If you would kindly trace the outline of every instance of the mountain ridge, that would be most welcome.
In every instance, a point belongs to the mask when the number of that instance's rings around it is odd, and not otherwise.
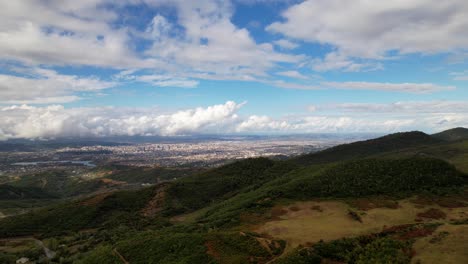
[[[460,127],[456,127],[458,128],[454,128],[443,131],[440,132],[432,135],[433,137],[446,141],[454,141],[467,140],[468,138],[468,128]]]

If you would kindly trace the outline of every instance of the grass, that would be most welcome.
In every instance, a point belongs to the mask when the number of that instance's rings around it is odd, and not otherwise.
[[[433,206],[429,205],[423,207],[411,202],[412,198],[398,200],[398,208],[385,208],[387,207],[369,209],[365,211],[356,211],[362,219],[362,223],[354,220],[348,215],[350,207],[345,201],[338,201],[334,200],[324,201],[317,201],[299,202],[274,208],[276,210],[280,209],[286,212],[262,224],[253,226],[253,231],[271,236],[288,242],[288,251],[300,245],[304,245],[308,243],[315,243],[321,240],[326,241],[335,240],[344,237],[352,237],[379,232],[385,227],[417,223],[418,214],[425,212]],[[450,219],[462,219],[466,207],[456,209],[450,208],[438,207],[440,212],[447,214],[447,219],[426,219],[424,223],[435,222],[450,222]],[[291,206],[300,209],[298,210],[291,210]],[[318,207],[322,210],[313,210]]]
[[[426,237],[416,241],[414,247],[415,255],[413,259],[413,263],[437,263],[443,263],[452,264],[465,263],[468,258],[468,248],[466,240],[468,236],[468,225],[455,225],[445,224],[436,229],[436,230],[432,236]],[[440,236],[443,231],[447,233],[445,236]],[[440,239],[433,239],[439,235]]]

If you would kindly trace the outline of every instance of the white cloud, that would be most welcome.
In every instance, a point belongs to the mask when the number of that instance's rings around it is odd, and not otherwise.
[[[197,86],[199,82],[197,81],[184,78],[180,78],[174,77],[170,75],[160,75],[154,74],[156,75],[143,75],[135,76],[134,80],[137,81],[142,82],[149,83],[154,86],[165,87],[173,87],[192,88]]]
[[[286,89],[307,90],[317,90],[323,88],[318,85],[310,84],[304,84],[298,83],[286,82],[282,80],[276,80],[278,81],[268,82],[269,83],[277,87],[283,88]]]
[[[291,71],[293,70],[289,71],[278,72],[277,75],[279,75],[292,78],[301,79],[309,79],[307,78],[309,77],[305,76],[297,71]]]
[[[71,95],[69,96],[46,97],[38,97],[31,99],[22,99],[10,100],[0,101],[0,103],[7,104],[51,104],[64,103],[68,103],[76,101],[82,99],[81,97]]]
[[[0,11],[1,20],[0,25],[0,52],[2,59],[19,60],[26,63],[56,65],[86,65],[107,66],[119,68],[130,67],[143,67],[151,65],[150,61],[142,60],[132,52],[128,45],[130,39],[125,29],[113,29],[109,24],[117,18],[116,14],[104,8],[105,0],[73,1],[39,1],[3,1]]]
[[[421,94],[426,93],[432,93],[442,91],[448,91],[457,89],[453,86],[446,86],[429,83],[389,83],[367,82],[328,82],[324,81],[316,83],[294,83],[281,80],[276,80],[278,81],[265,82],[278,87],[287,89],[308,90],[331,89],[358,90],[372,90],[379,91],[400,92]],[[291,77],[295,73],[286,73]]]
[[[439,113],[437,114],[452,113],[468,113],[468,102],[460,101],[400,101],[402,102],[388,103],[347,103],[323,105],[315,105],[313,106],[315,110],[324,111],[336,111],[348,113],[373,113],[402,114],[413,115],[418,114]]]
[[[457,89],[453,86],[443,86],[430,83],[387,83],[365,82],[324,82],[323,85],[332,88],[342,89],[359,90],[367,90],[390,91],[398,92],[421,93],[427,93],[441,91],[447,91]]]
[[[267,116],[261,116],[253,115],[248,118],[244,121],[237,125],[236,130],[238,132],[243,132],[254,131],[252,132],[261,131],[265,132],[272,131],[286,131],[291,127],[286,121],[282,121],[274,120]]]
[[[468,70],[464,70],[466,71],[458,72],[453,72],[449,74],[454,77],[453,78],[453,79],[459,81],[468,81]]]
[[[299,46],[298,44],[286,39],[282,39],[274,41],[274,44],[284,49],[294,49],[298,47]]]
[[[153,109],[138,109],[103,107],[95,108],[65,108],[59,105],[54,105],[42,107],[35,107],[26,105],[5,107],[0,110],[1,115],[0,124],[1,138],[5,139],[12,138],[50,138],[67,136],[76,137],[88,136],[135,135],[166,135],[193,134],[220,130],[225,131],[238,119],[236,112],[243,105],[230,101],[223,104],[203,108],[199,108],[177,111],[169,114],[158,112]]]
[[[289,7],[282,15],[285,21],[275,22],[266,27],[268,31],[281,34],[289,38],[330,46],[333,50],[322,58],[318,58],[312,61],[313,68],[318,71],[338,70],[353,71],[379,70],[383,67],[374,61],[398,55],[416,53],[426,54],[445,53],[463,53],[468,45],[468,2],[464,0],[453,0],[443,1],[433,0],[379,1],[358,0],[354,1],[342,0],[307,0]]]
[[[383,2],[360,0],[355,1],[339,0],[308,0],[288,8],[282,15],[287,21],[272,23],[267,29],[273,32],[277,32],[289,37],[322,44],[331,44],[347,55],[358,57],[371,58],[385,57],[387,52],[395,50],[403,54],[416,52],[427,53],[450,52],[466,48],[468,44],[468,18],[466,14],[468,10],[468,2],[463,0],[450,0],[446,1],[428,0],[389,1]]]
[[[372,61],[361,62],[357,62],[357,61],[336,52],[327,53],[323,59],[315,59],[311,61],[312,68],[317,71],[322,72],[322,71],[337,70],[342,70],[346,72],[350,72],[369,71],[379,70],[383,69],[383,65],[380,63]]]
[[[73,75],[67,75],[59,74],[52,70],[40,68],[17,68],[13,69],[26,76],[20,76],[0,74],[0,103],[28,103],[32,104],[37,103],[64,103],[74,101],[80,98],[73,93],[80,92],[92,92],[112,87],[118,84],[114,82],[104,81],[94,77],[80,77]]]
[[[301,116],[290,116],[282,118],[254,115],[243,117],[238,115],[238,111],[245,104],[229,101],[224,104],[181,110],[170,113],[166,113],[153,108],[122,108],[108,107],[86,108],[65,108],[60,105],[54,105],[39,107],[24,105],[11,106],[0,108],[0,139],[23,138],[46,138],[124,135],[190,135],[204,133],[320,133],[341,132],[377,132],[386,133],[419,129],[427,131],[435,131],[458,126],[468,126],[468,112],[465,104],[465,112],[449,111],[450,104],[439,103],[439,111],[432,111],[412,113],[412,109],[418,109],[417,103],[406,103],[409,107],[398,107],[404,109],[396,111],[395,115],[382,115],[386,110],[374,111],[383,107],[367,106],[369,112],[365,115],[353,115],[353,113],[340,113],[332,115],[320,115],[320,106],[313,115]],[[424,105],[428,109],[429,103],[419,102],[419,105]],[[458,106],[462,103],[452,102],[450,106]],[[355,107],[343,106],[357,111]]]
[[[259,77],[266,78],[269,71],[280,63],[298,63],[304,56],[286,54],[275,51],[271,43],[257,43],[246,28],[239,28],[230,21],[235,10],[229,1],[204,0],[198,1],[137,0],[113,1],[108,0],[66,1],[55,1],[38,0],[36,1],[7,1],[2,5],[0,27],[0,59],[18,61],[24,64],[56,66],[79,65],[107,67],[125,70],[132,69],[145,69],[162,75],[171,76],[175,79],[154,84],[160,86],[180,86],[184,87],[196,85],[196,79],[239,80],[253,80]],[[131,20],[134,15],[124,11],[123,7],[129,5],[152,9],[156,14],[147,24],[146,28],[142,29],[126,23],[127,17]],[[169,20],[157,12],[161,9],[168,6],[176,11],[176,20]],[[138,17],[140,23],[145,18]]]
[[[159,1],[152,2],[153,6],[168,4],[176,8],[178,12],[177,25],[170,24],[166,18],[157,15],[150,26],[148,31],[154,31],[154,21],[164,30],[157,30],[157,37],[152,39],[153,43],[152,47],[144,53],[155,60],[164,62],[172,69],[171,73],[182,77],[239,80],[262,78],[266,77],[268,70],[275,67],[277,63],[298,63],[304,56],[292,55],[276,52],[270,43],[257,43],[252,37],[247,29],[235,26],[231,21],[233,9],[228,1],[214,1],[208,0],[187,2],[179,0],[168,3]],[[185,30],[169,31],[165,28],[174,28],[178,26]]]

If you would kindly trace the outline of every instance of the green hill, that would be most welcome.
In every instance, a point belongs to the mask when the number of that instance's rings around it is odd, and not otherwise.
[[[397,133],[373,139],[346,144],[337,146],[318,152],[296,157],[293,161],[303,165],[328,163],[331,162],[363,158],[382,153],[409,148],[432,145],[440,143],[441,141],[422,132],[416,131],[410,132]]]
[[[443,131],[432,135],[434,137],[441,140],[448,141],[454,141],[467,140],[468,138],[468,128],[458,127],[459,128],[455,128]]]
[[[243,160],[193,176],[186,177],[179,180],[136,191],[122,191],[100,194],[93,197],[53,206],[13,218],[0,221],[0,236],[37,234],[42,233],[54,234],[72,230],[108,226],[109,224],[140,225],[144,226],[148,224],[143,212],[144,208],[153,207],[151,217],[162,218],[190,212],[206,207],[207,211],[199,220],[211,226],[221,226],[228,222],[235,223],[242,212],[254,211],[269,207],[278,199],[301,199],[344,197],[360,197],[383,194],[390,195],[408,195],[423,191],[435,191],[441,188],[461,186],[466,183],[466,177],[445,161],[429,158],[381,159],[366,159],[325,166],[321,168],[317,166],[298,167],[286,162],[260,158]]]
[[[254,159],[248,159],[236,162],[191,177],[187,177],[171,184],[166,193],[167,203],[165,212],[170,215],[192,211],[219,201],[225,200],[238,194],[243,189],[248,187],[253,188],[261,186],[265,182],[272,180],[296,168],[294,164],[282,161],[275,161],[264,158],[256,158]]]
[[[40,233],[56,234],[70,230],[76,230],[106,226],[112,224],[136,225],[143,226],[147,224],[143,211],[143,208],[169,216],[192,211],[236,195],[241,189],[261,184],[291,170],[294,166],[289,166],[284,162],[277,162],[264,158],[248,159],[236,162],[196,175],[180,179],[176,181],[159,185],[136,191],[121,191],[99,194],[89,198],[53,206],[13,218],[6,219],[0,222],[0,236],[21,235]],[[164,198],[160,201],[156,200],[159,194]],[[155,218],[161,215],[150,213]]]
[[[324,263],[328,260],[355,263],[409,263],[414,236],[435,230],[438,224],[424,222],[415,227],[408,225],[373,234],[366,233],[361,237],[348,238],[344,236],[337,240],[324,242],[317,239],[315,244],[299,246],[253,228],[269,221],[286,222],[287,218],[280,218],[284,214],[292,218],[307,214],[317,217],[335,215],[343,211],[332,211],[333,205],[325,210],[311,204],[320,201],[332,203],[379,197],[392,200],[419,197],[434,197],[449,204],[454,216],[458,206],[466,206],[468,200],[450,201],[445,198],[453,194],[466,195],[463,191],[468,181],[467,175],[456,168],[467,159],[462,150],[468,147],[458,142],[444,142],[420,132],[394,134],[371,140],[348,144],[285,161],[257,158],[242,160],[185,177],[188,171],[144,170],[136,177],[150,181],[157,175],[171,177],[184,176],[176,180],[137,190],[105,192],[76,200],[65,200],[61,203],[13,217],[0,219],[0,237],[35,236],[55,246],[58,256],[49,263],[150,263],[156,259],[163,263]],[[366,224],[350,218],[349,214],[355,218],[377,219],[386,225],[386,215],[359,214],[344,207],[344,222],[356,229]],[[139,171],[121,168],[112,177],[121,180],[128,180]],[[298,224],[299,228],[322,228],[305,221]],[[447,217],[444,221],[460,225],[465,223],[462,218],[453,221]],[[288,227],[272,229],[272,232],[288,233]],[[55,186],[61,186],[57,175],[49,175],[47,179],[57,179]],[[17,257],[27,253],[19,251],[5,257]],[[408,233],[411,239],[401,240],[401,232]],[[308,203],[304,208],[294,208],[293,204]],[[8,189],[9,198],[19,193]],[[413,215],[412,222],[418,212],[412,210]],[[0,189],[0,194],[8,193]]]
[[[140,217],[139,212],[149,201],[153,194],[153,188],[148,188],[137,191],[122,191],[111,193],[98,194],[90,198],[74,201],[70,201],[40,209],[21,215],[6,218],[0,221],[0,237],[11,236],[17,236],[39,234],[50,236],[57,235],[89,228],[118,225],[134,225],[144,219]]]
[[[310,166],[297,169],[264,184],[260,187],[247,189],[242,193],[226,200],[209,207],[205,214],[200,217],[200,221],[211,227],[230,226],[238,224],[240,214],[259,212],[272,206],[275,202],[283,199],[294,200],[345,198],[357,198],[375,195],[387,195],[399,197],[404,197],[420,193],[432,193],[451,192],[451,188],[462,186],[468,182],[466,175],[456,170],[454,166],[442,160],[427,158],[405,158],[403,159],[368,159],[346,162],[324,166]]]
[[[47,199],[56,198],[56,196],[50,194],[38,188],[30,187],[17,187],[9,185],[3,184],[4,185],[0,185],[0,200],[9,200],[32,199]]]
[[[360,197],[372,195],[395,195],[411,193],[424,190],[429,191],[445,187],[464,185],[468,181],[465,175],[456,170],[454,166],[444,161],[430,158],[407,158],[405,159],[367,159],[348,162],[333,166],[313,176],[305,174],[299,175],[289,184],[282,187],[285,196],[292,198],[299,198],[303,199],[317,197]]]

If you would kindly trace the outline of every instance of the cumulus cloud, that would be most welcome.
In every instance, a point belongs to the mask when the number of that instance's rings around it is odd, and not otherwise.
[[[265,132],[272,131],[286,131],[290,128],[290,124],[288,122],[279,120],[274,120],[267,116],[261,116],[253,115],[248,118],[244,121],[240,123],[236,126],[236,132],[252,132],[261,131]]]
[[[27,103],[31,104],[38,103],[44,104],[49,103],[64,103],[73,101],[81,99],[72,93],[79,92],[92,92],[116,86],[116,82],[104,81],[94,77],[80,77],[73,75],[68,75],[60,74],[53,70],[40,68],[16,68],[15,70],[24,75],[22,76],[4,74],[0,74],[0,103],[8,104],[23,103]]]
[[[274,44],[284,49],[294,49],[298,47],[299,46],[298,44],[286,39],[282,39],[274,41]]]
[[[229,131],[238,118],[236,111],[244,105],[229,101],[224,104],[177,111],[172,113],[162,113],[152,109],[136,109],[107,107],[91,108],[65,108],[60,105],[53,105],[42,107],[36,107],[25,105],[11,106],[0,109],[1,114],[0,125],[0,139],[19,138],[44,138],[67,137],[100,136],[123,135],[169,135],[194,134],[206,132]]]
[[[69,1],[56,1],[38,0],[36,1],[7,1],[2,5],[0,27],[0,59],[18,61],[31,65],[42,65],[57,66],[80,65],[106,67],[125,70],[132,69],[149,70],[161,75],[171,76],[175,79],[152,83],[158,86],[195,86],[198,79],[241,80],[252,80],[259,77],[266,78],[269,71],[280,63],[296,63],[305,57],[276,51],[271,43],[257,43],[246,28],[239,28],[230,21],[235,10],[229,1],[204,0],[198,1],[136,0],[113,1],[107,0]],[[127,22],[135,16],[125,11],[124,7],[129,5],[153,9],[156,14],[147,24],[145,29]],[[176,11],[176,19],[169,20],[157,11],[168,7]],[[139,16],[140,24],[145,21]]]
[[[333,45],[346,54],[358,57],[364,57],[377,58],[385,56],[388,51],[396,50],[402,53],[409,53],[420,52],[425,53],[448,52],[465,48],[468,44],[468,35],[464,34],[468,26],[468,17],[464,14],[468,13],[468,2],[460,0],[439,1],[435,0],[419,1],[421,0],[377,2],[362,0],[357,1],[337,0],[308,0],[288,8],[282,15],[286,21],[272,23],[267,29],[273,32],[278,32],[290,37],[307,41]]]
[[[105,0],[75,1],[39,1],[4,1],[0,10],[0,15],[2,19],[0,23],[0,51],[2,59],[19,60],[26,63],[37,64],[60,65],[86,65],[107,66],[119,68],[133,66],[143,67],[151,65],[140,58],[128,47],[130,39],[125,29],[114,29],[109,24],[116,20],[118,16],[103,6],[109,2]]]
[[[268,116],[254,115],[242,117],[237,113],[244,104],[229,101],[223,104],[176,111],[169,113],[153,108],[124,108],[108,107],[86,108],[66,108],[60,105],[52,105],[41,107],[26,105],[17,105],[0,108],[0,139],[25,138],[34,139],[41,138],[105,136],[124,135],[132,136],[137,135],[190,135],[208,133],[308,133],[359,132],[376,132],[385,133],[418,129],[422,129],[426,131],[436,131],[457,126],[468,126],[468,110],[465,103],[463,111],[454,112],[448,111],[449,104],[462,106],[462,102],[440,103],[436,110],[413,113],[411,109],[417,109],[418,105],[425,105],[428,109],[430,102],[408,103],[411,107],[401,107],[402,103],[396,103],[401,110],[395,112],[390,115],[382,115],[392,104],[385,107],[368,106],[365,115],[356,115],[352,112],[360,113],[362,106],[356,110],[356,106],[342,105],[344,112],[331,115],[320,114],[324,109],[319,105],[312,114],[304,116],[291,116],[280,118],[275,118]]]
[[[353,62],[356,58],[365,59],[385,59],[395,53],[400,54],[420,53],[424,54],[445,53],[453,53],[465,50],[468,45],[468,18],[466,14],[468,10],[468,2],[463,0],[451,0],[445,1],[431,0],[385,1],[387,2],[360,0],[356,1],[338,0],[307,0],[289,7],[282,15],[285,21],[274,22],[267,27],[268,31],[281,34],[290,38],[325,45],[330,45],[334,50],[323,58],[315,61],[314,68],[320,71],[342,69],[349,71],[354,71],[371,68],[376,69],[381,68],[371,61],[364,64]]]
[[[167,63],[166,67],[172,67],[180,76],[198,78],[240,80],[253,79],[267,76],[267,71],[272,68],[278,63],[296,63],[303,59],[303,56],[286,54],[275,51],[271,43],[257,43],[246,28],[239,28],[230,21],[233,14],[233,9],[229,1],[216,1],[208,0],[187,2],[187,1],[178,0],[176,1],[156,1],[148,2],[150,6],[170,5],[176,8],[178,12],[177,24],[172,24],[164,16],[156,15],[146,31],[151,32],[153,44],[145,53],[148,57]],[[185,30],[170,30],[168,29],[181,27]]]

